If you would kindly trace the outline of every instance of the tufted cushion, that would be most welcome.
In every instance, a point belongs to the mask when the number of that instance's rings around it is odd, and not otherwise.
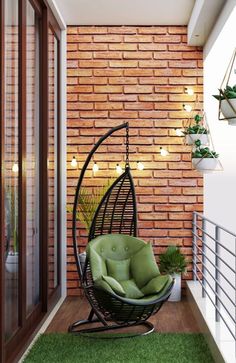
[[[122,287],[125,292],[125,297],[133,299],[138,299],[143,297],[144,295],[143,293],[138,287],[133,279],[129,279],[131,280],[121,281],[120,283]]]
[[[106,264],[108,275],[112,277],[118,281],[128,280],[130,277],[130,259],[118,260],[106,259]]]
[[[110,287],[111,287],[113,291],[117,293],[117,294],[121,296],[125,296],[125,292],[121,284],[116,280],[112,277],[108,276],[104,276],[103,274],[102,279],[107,282]]]
[[[156,277],[155,277],[144,286],[141,290],[142,291],[144,295],[148,295],[155,294],[161,292],[164,287],[170,282],[170,276],[168,275],[160,275]],[[171,280],[172,282],[172,279]]]
[[[153,252],[151,243],[147,243],[146,245],[131,258],[131,274],[135,281],[138,287],[141,288],[145,285],[152,279],[160,274],[159,270],[157,266],[155,258]]]
[[[106,264],[105,262],[97,252],[93,249],[91,249],[89,257],[90,258],[90,262],[93,279],[95,281],[101,278],[103,274],[104,275],[107,275],[107,271]]]

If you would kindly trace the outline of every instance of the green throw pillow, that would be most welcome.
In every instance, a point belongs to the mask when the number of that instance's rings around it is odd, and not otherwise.
[[[138,287],[141,288],[146,285],[149,281],[160,274],[153,252],[151,243],[147,243],[146,245],[133,256],[131,258],[131,273]]]
[[[125,296],[125,292],[123,288],[119,282],[112,277],[108,276],[104,276],[103,274],[102,279],[107,282],[110,287],[111,287],[114,292],[121,296]]]
[[[140,290],[133,279],[131,280],[121,281],[120,283],[125,292],[125,296],[126,298],[137,299],[141,298],[145,295]]]
[[[102,258],[94,249],[90,249],[89,256],[90,263],[93,280],[95,281],[101,278],[102,276],[103,275],[107,275],[107,270],[105,262]]]
[[[108,275],[112,277],[116,280],[120,282],[121,281],[128,280],[130,277],[130,259],[118,260],[106,259],[107,272],[107,276]]]
[[[155,277],[150,281],[141,289],[144,295],[148,295],[157,293],[161,292],[166,285],[169,281],[170,276],[168,275],[160,275],[156,277]]]

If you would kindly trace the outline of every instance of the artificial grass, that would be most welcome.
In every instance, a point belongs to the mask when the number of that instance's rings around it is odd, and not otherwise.
[[[215,363],[202,334],[166,333],[168,334],[154,333],[147,336],[133,338],[104,340],[100,339],[91,339],[84,337],[76,336],[69,334],[55,333],[41,335],[34,345],[25,359],[23,363],[37,363],[41,362],[46,363],[114,363]]]

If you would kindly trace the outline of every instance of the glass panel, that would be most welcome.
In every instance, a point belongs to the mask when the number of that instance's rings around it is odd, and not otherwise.
[[[48,213],[49,218],[48,223],[49,252],[49,293],[51,293],[58,284],[58,273],[57,262],[58,252],[57,247],[58,243],[57,238],[57,122],[58,118],[57,105],[58,101],[57,84],[57,76],[58,66],[57,61],[58,43],[51,29],[49,29],[49,126],[48,130],[49,134],[48,146],[49,150],[48,159],[48,196],[49,200],[48,207],[49,208]]]
[[[40,285],[40,259],[39,224],[39,136],[39,79],[40,75],[39,40],[39,26],[38,19],[32,6],[28,0],[27,5],[27,17],[26,40],[26,101],[27,108],[26,129],[26,216],[26,242],[27,254],[26,258],[27,268],[27,313],[31,312],[39,301]]]
[[[18,36],[19,32],[18,19],[18,0],[5,1],[5,52],[4,56],[5,60],[5,132],[4,142],[5,152],[4,158],[5,176],[5,249],[6,253],[5,268],[5,323],[5,339],[8,340],[14,333],[18,327],[18,321],[19,276],[19,272],[18,225],[18,187],[19,183],[18,176],[18,172],[19,168],[18,163],[18,108],[18,55],[19,45]]]

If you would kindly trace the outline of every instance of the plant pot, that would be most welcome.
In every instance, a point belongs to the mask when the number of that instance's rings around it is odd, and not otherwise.
[[[222,100],[220,105],[221,111],[224,117],[228,120],[228,124],[231,125],[236,126],[236,112],[234,111],[229,103],[231,103],[234,109],[236,110],[236,99],[231,99],[227,100]]]
[[[203,146],[208,144],[208,135],[206,134],[189,134],[187,135],[186,136],[186,144],[188,145],[192,145],[196,142],[195,141],[199,140],[201,141],[201,145],[203,145]]]
[[[197,158],[193,158],[192,161],[192,163],[194,167],[196,170],[205,172],[205,173],[213,171],[216,169],[218,162],[219,164],[218,158],[201,158],[203,159]]]
[[[5,264],[6,268],[6,270],[10,273],[17,273],[18,271],[18,258],[19,260],[18,252],[14,253],[10,252],[11,253],[8,253]]]
[[[174,280],[174,283],[170,297],[169,297],[168,301],[173,302],[177,302],[181,300],[181,274],[173,274],[172,276]]]

